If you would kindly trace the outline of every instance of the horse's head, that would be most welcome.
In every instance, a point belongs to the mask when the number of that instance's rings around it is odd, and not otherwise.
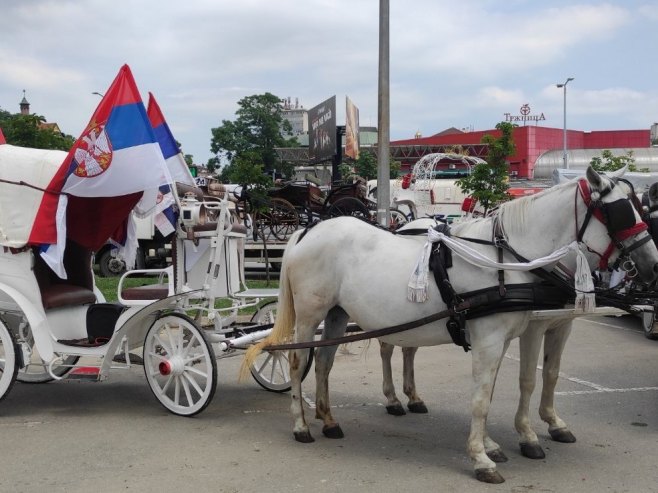
[[[632,198],[616,183],[625,170],[625,168],[610,176],[601,175],[589,166],[586,173],[586,180],[578,181],[578,189],[587,209],[584,220],[578,229],[578,240],[583,242],[589,251],[596,253],[600,259],[599,268],[607,268],[609,263],[626,271],[632,276],[637,276],[639,281],[648,283],[654,280],[658,272],[658,251],[647,231],[647,227],[633,203]],[[598,221],[589,221],[593,216]]]

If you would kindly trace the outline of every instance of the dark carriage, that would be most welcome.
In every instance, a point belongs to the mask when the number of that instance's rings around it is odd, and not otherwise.
[[[314,220],[349,215],[369,220],[374,212],[369,206],[370,203],[366,197],[366,183],[360,180],[351,184],[339,184],[326,191],[314,183],[307,181],[290,182],[267,190],[267,195],[264,199],[244,189],[238,198],[242,210],[252,215],[255,239],[286,241],[291,234],[300,226],[304,227]]]

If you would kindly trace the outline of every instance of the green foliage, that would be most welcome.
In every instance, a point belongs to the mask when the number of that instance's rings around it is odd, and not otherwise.
[[[650,171],[647,169],[638,170],[633,155],[633,151],[629,150],[625,155],[615,156],[610,150],[604,149],[601,154],[601,157],[593,157],[589,164],[598,172],[615,171],[624,167],[624,166],[628,166],[628,171],[635,172],[637,171],[646,172]]]
[[[210,173],[214,173],[213,172],[220,167],[219,160],[217,157],[213,157],[208,160],[206,164],[206,167]],[[228,181],[228,177],[226,177],[226,182]],[[223,179],[222,182],[224,182]]]
[[[223,120],[221,126],[212,129],[211,151],[229,162],[229,168],[240,162],[239,171],[227,171],[227,174],[237,173],[241,176],[250,176],[254,177],[259,173],[253,172],[246,172],[245,166],[253,166],[269,174],[274,170],[292,172],[292,166],[283,164],[276,154],[275,147],[295,147],[299,145],[296,138],[292,137],[292,129],[290,123],[282,117],[282,108],[278,97],[270,93],[260,94],[242,98],[238,103],[239,108],[236,113],[236,121]]]
[[[367,151],[364,151],[359,154],[359,158],[354,163],[354,173],[349,166],[350,165],[345,164],[347,175],[343,170],[343,168],[339,168],[344,179],[347,177],[355,174],[368,180],[377,179],[378,163],[375,154]],[[389,174],[391,179],[394,179],[398,177],[401,167],[401,163],[390,157],[389,162]]]
[[[184,160],[188,166],[192,166],[194,164],[193,155],[189,154],[184,154]]]
[[[512,136],[515,125],[508,122],[501,122],[496,125],[496,129],[501,131],[501,135],[498,139],[488,134],[483,136],[482,143],[488,144],[488,153],[486,163],[476,165],[473,169],[471,174],[456,181],[458,186],[466,193],[471,195],[483,206],[485,213],[490,209],[507,198],[509,167],[506,159],[516,152]]]
[[[42,128],[41,125],[47,120],[42,116],[33,114],[29,115],[13,114],[0,109],[0,126],[8,144],[24,147],[43,149],[54,149],[68,151],[76,140],[72,136],[60,133],[50,128]]]

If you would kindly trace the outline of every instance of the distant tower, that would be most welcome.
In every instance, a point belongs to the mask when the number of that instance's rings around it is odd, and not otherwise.
[[[23,90],[23,98],[21,102],[20,103],[20,111],[22,115],[29,115],[30,104],[29,103],[26,99],[25,94],[25,90]]]

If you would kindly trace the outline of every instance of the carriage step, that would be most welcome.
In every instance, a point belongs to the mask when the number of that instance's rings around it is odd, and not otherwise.
[[[138,355],[130,353],[129,357],[130,363],[133,364],[140,365],[144,365],[144,362],[142,357]],[[125,353],[121,353],[117,355],[113,358],[113,362],[122,363],[126,364],[126,358]]]
[[[67,374],[67,379],[72,380],[99,381],[100,368],[96,367],[79,367],[74,369]]]

